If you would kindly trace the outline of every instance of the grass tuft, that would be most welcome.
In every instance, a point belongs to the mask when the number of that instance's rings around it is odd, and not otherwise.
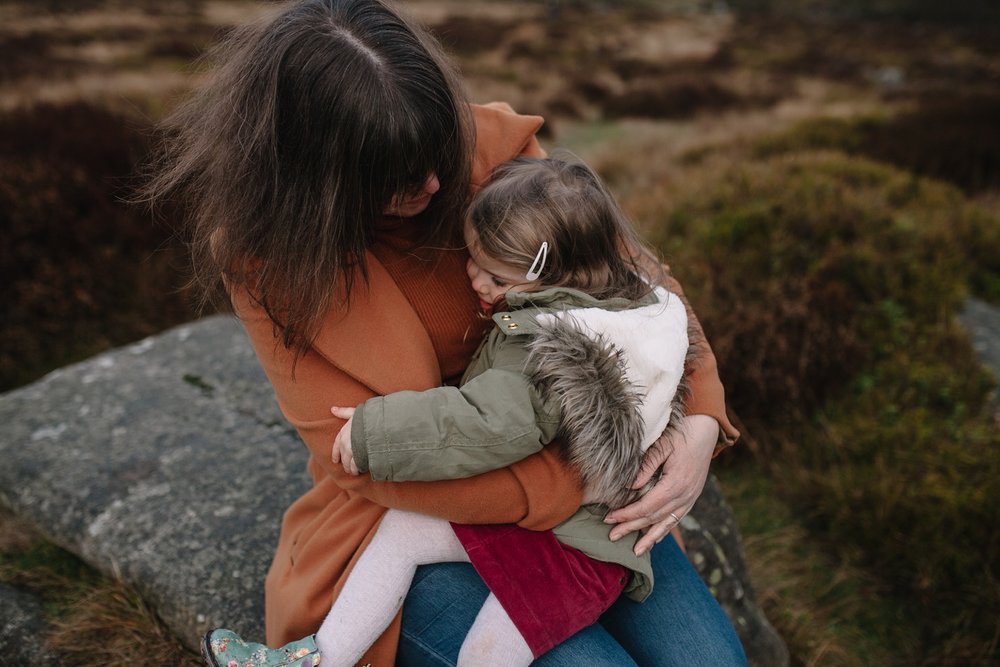
[[[749,570],[759,604],[788,645],[794,665],[820,665],[850,667],[894,664],[892,646],[900,653],[912,655],[916,640],[913,632],[877,577],[831,554],[799,521],[788,505],[779,498],[774,483],[757,464],[728,466],[721,475],[727,500],[734,510],[740,527]]]
[[[131,590],[111,582],[105,582],[75,600],[66,613],[53,623],[54,629],[49,639],[49,645],[71,664],[127,665],[141,664],[168,667],[190,667],[203,664],[196,655],[182,647],[138,594]]]
[[[27,524],[0,507],[0,582],[29,591],[41,597],[52,632],[48,637],[40,638],[59,656],[60,664],[121,666],[139,664],[155,667],[193,667],[202,663],[197,656],[183,647],[136,592],[120,583],[103,577],[74,555],[48,542]]]

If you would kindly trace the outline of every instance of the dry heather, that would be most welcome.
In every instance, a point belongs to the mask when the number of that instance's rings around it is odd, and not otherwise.
[[[101,578],[75,557],[48,543],[32,529],[0,508],[0,582],[33,592],[44,601],[52,631],[47,637],[39,638],[45,644],[44,651],[57,655],[60,664],[99,665],[151,664],[166,667],[191,667],[202,663],[194,654],[182,647],[137,593],[111,580]]]

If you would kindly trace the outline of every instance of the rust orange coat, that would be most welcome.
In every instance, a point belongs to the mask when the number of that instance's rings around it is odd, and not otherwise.
[[[310,450],[308,467],[314,486],[287,510],[265,588],[267,643],[274,647],[316,631],[360,554],[371,539],[387,506],[415,511],[463,523],[516,523],[531,529],[549,529],[571,515],[581,503],[581,489],[577,476],[562,463],[553,447],[504,469],[467,479],[432,482],[387,483],[349,475],[330,460],[331,445],[344,421],[331,417],[330,405],[355,406],[371,397],[402,390],[421,390],[442,384],[437,357],[422,322],[387,271],[371,253],[366,254],[370,289],[352,294],[349,310],[337,306],[329,312],[311,349],[293,366],[293,353],[281,346],[269,317],[240,289],[233,290],[232,301],[276,394],[280,407]],[[505,104],[474,108],[478,135],[472,187],[480,186],[494,166],[520,154],[543,154],[534,136],[542,122],[541,118],[514,114]],[[719,420],[730,440],[737,434],[725,416],[723,392],[711,351],[706,349],[690,378],[693,390],[688,413],[709,414]],[[361,661],[377,667],[393,665],[400,625],[400,615]]]

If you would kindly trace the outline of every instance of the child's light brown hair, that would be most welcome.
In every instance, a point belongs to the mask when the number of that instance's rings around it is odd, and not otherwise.
[[[660,266],[649,249],[645,246],[610,192],[591,168],[571,158],[518,158],[497,168],[491,181],[471,203],[467,219],[475,233],[478,249],[490,258],[527,272],[533,263],[543,242],[548,242],[548,254],[538,279],[543,286],[575,288],[599,299],[620,297],[635,301],[647,294],[661,276],[649,274],[647,268]]]

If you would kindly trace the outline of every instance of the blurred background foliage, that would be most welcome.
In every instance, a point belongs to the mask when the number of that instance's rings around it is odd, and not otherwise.
[[[871,19],[960,23],[973,23],[1000,19],[1000,7],[990,0],[960,0],[953,2],[942,2],[935,0],[730,0],[729,5],[737,12],[743,14],[793,15],[808,16],[829,16],[848,19]]]
[[[997,563],[1000,541],[994,527],[1000,524],[1000,455],[994,408],[987,399],[994,382],[981,366],[956,320],[976,265],[971,243],[987,234],[992,259],[1000,252],[1000,224],[965,201],[957,189],[895,168],[840,153],[806,151],[772,157],[734,168],[719,184],[672,211],[661,228],[676,260],[689,269],[684,275],[720,360],[732,406],[756,446],[757,464],[769,470],[775,492],[798,509],[800,519],[841,558],[876,573],[889,594],[909,606],[919,656],[930,661],[984,660],[996,631],[998,604]]]
[[[996,665],[1000,635],[1000,437],[994,377],[983,369],[958,318],[970,296],[1000,306],[1000,4],[987,0],[942,3],[929,0],[682,0],[474,2],[415,0],[403,4],[455,54],[473,100],[505,99],[520,111],[545,115],[544,144],[571,149],[596,166],[684,285],[717,353],[732,410],[744,433],[743,444],[717,460],[715,468],[740,521],[757,596],[790,647],[795,665]],[[20,386],[49,370],[197,316],[185,284],[185,252],[170,209],[155,220],[143,207],[126,203],[155,141],[155,122],[204,76],[196,56],[234,25],[274,11],[274,3],[245,0],[6,2],[0,2],[0,270],[8,291],[0,340],[0,390]],[[0,579],[60,597],[24,554],[46,550],[9,537],[24,530],[5,521],[0,540]],[[95,657],[110,639],[89,627]],[[137,600],[134,615],[163,636]],[[78,645],[84,640],[63,634],[59,646]]]

